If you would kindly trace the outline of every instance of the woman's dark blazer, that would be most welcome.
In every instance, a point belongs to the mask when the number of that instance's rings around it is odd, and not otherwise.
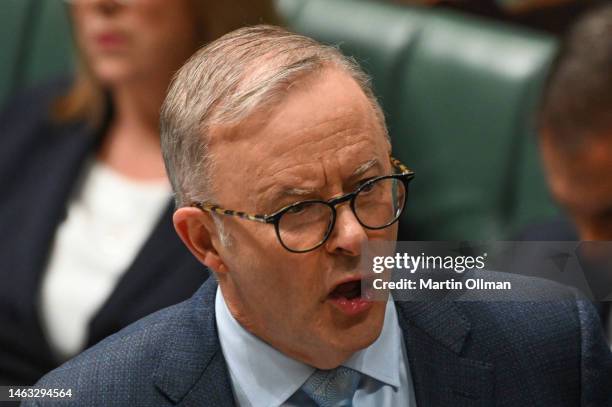
[[[37,308],[42,274],[45,269],[55,232],[61,221],[65,218],[70,196],[77,185],[83,166],[99,145],[103,132],[92,128],[84,122],[57,125],[49,116],[50,106],[54,99],[69,87],[69,80],[62,79],[33,90],[7,105],[0,118],[0,384],[32,384],[47,372],[61,364],[53,356],[42,330]],[[113,293],[89,323],[88,347],[125,326],[155,311],[188,298],[195,292],[210,274],[186,249],[174,231],[171,219],[173,205],[169,199],[167,207],[145,244],[122,277]]]

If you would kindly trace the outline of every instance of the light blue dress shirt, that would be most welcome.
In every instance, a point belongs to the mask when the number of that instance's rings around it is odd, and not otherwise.
[[[215,300],[216,312],[216,320],[222,352],[229,369],[233,391],[237,404],[242,407],[314,406],[313,402],[299,389],[316,369],[283,354],[247,331],[234,319],[227,307],[220,289],[218,287]],[[370,346],[355,353],[342,365],[358,371],[363,375],[362,379],[353,399],[353,407],[378,406],[397,406],[416,407],[415,399],[402,332],[399,326],[394,302],[388,300],[383,328],[380,337]]]

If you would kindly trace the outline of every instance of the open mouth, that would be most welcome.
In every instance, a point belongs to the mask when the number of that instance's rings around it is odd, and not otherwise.
[[[361,297],[361,280],[354,280],[339,285],[330,293],[330,297],[334,299],[345,298],[343,299],[352,300]]]
[[[371,307],[372,302],[362,297],[362,281],[358,279],[356,280],[349,281],[339,284],[329,295],[329,300],[339,311],[348,316],[353,316],[362,313]]]

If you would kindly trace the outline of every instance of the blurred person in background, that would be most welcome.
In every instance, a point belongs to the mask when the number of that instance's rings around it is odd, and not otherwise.
[[[605,0],[390,0],[404,4],[430,6],[444,8],[448,8],[482,16],[546,31],[556,35],[563,35],[576,19],[587,10],[595,5],[605,3]]]
[[[208,271],[189,254],[173,231],[171,216],[173,209],[171,188],[166,176],[159,143],[159,111],[172,75],[198,47],[238,27],[263,22],[277,22],[271,0],[234,0],[221,2],[210,0],[72,0],[68,6],[78,50],[78,67],[74,79],[56,81],[28,93],[13,101],[0,118],[0,186],[4,194],[0,206],[0,279],[0,384],[31,384],[62,362],[130,323],[156,310],[188,298],[208,276]]]
[[[553,66],[545,92],[541,112],[540,146],[551,192],[566,214],[566,218],[532,226],[520,237],[524,240],[538,240],[559,241],[563,240],[612,241],[612,4],[592,10],[576,23],[564,43]],[[598,285],[603,284],[604,273],[612,278],[612,269],[605,270],[601,267],[610,267],[609,258],[592,259],[591,264],[583,264],[598,280]],[[612,327],[609,302],[597,304],[609,339],[612,339]],[[612,287],[612,280],[608,279],[606,287]]]

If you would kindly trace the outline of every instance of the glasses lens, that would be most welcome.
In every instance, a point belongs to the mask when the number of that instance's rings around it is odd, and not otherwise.
[[[331,207],[323,203],[304,202],[292,207],[281,216],[278,225],[278,231],[279,237],[284,245],[291,250],[296,251],[306,251],[315,247],[325,239],[331,224],[333,215]]]
[[[403,209],[406,197],[406,191],[404,183],[400,180],[395,178],[384,178],[364,186],[357,195],[355,199],[355,213],[360,222],[366,227],[372,229],[377,229],[385,227],[396,221],[400,216]]]

